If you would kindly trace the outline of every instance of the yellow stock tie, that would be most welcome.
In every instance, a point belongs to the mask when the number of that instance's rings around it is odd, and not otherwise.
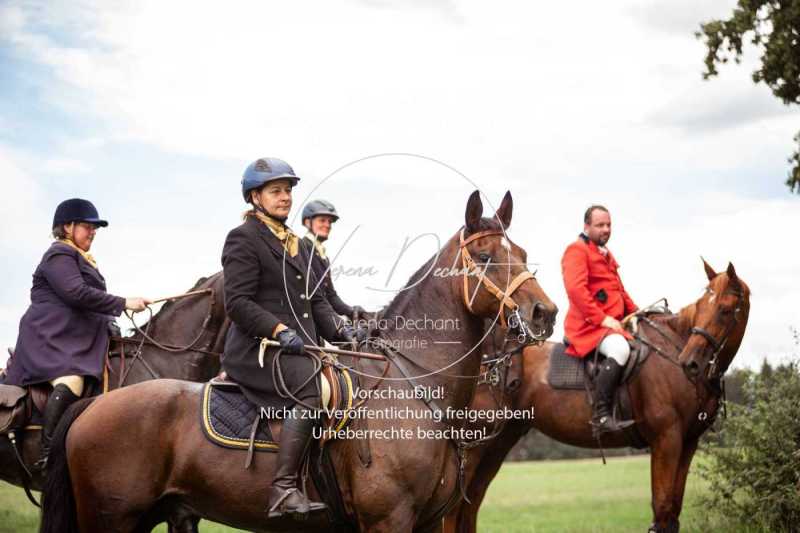
[[[75,243],[70,240],[66,239],[59,239],[58,241],[71,247],[78,251],[83,257],[93,268],[98,269],[97,264],[95,260],[92,255],[78,247]]]
[[[285,249],[291,257],[295,257],[298,253],[299,249],[299,237],[289,228],[280,221],[264,215],[257,211],[248,211],[245,216],[255,216],[270,229],[270,230],[282,243]]]

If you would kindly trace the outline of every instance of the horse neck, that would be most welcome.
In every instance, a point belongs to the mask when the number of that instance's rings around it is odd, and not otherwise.
[[[413,376],[448,367],[439,373],[415,380],[428,388],[443,386],[447,392],[444,405],[465,406],[471,397],[475,381],[451,376],[477,376],[480,365],[480,342],[483,336],[483,320],[469,312],[464,305],[461,277],[437,277],[432,275],[437,267],[451,268],[458,252],[458,247],[452,238],[440,254],[436,262],[419,282],[396,298],[396,302],[391,303],[383,316],[386,327],[383,336],[394,343],[421,340],[408,348],[400,346],[401,351],[420,366],[407,364]],[[443,331],[433,329],[411,330],[402,328],[403,323],[420,323],[441,318],[447,319],[448,328]],[[423,339],[428,343],[424,348],[421,344]]]
[[[168,303],[146,323],[139,326],[142,331],[146,331],[148,336],[164,343],[173,344],[185,344],[193,340],[201,331],[205,327],[202,335],[194,347],[202,349],[213,349],[217,343],[219,330],[225,322],[225,315],[223,297],[223,279],[221,275],[214,275],[201,284],[190,290],[212,289],[213,293],[207,293]],[[133,338],[141,338],[141,334],[137,331]]]

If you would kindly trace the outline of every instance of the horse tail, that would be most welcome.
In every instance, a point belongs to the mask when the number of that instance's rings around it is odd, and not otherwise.
[[[79,400],[66,411],[59,422],[53,437],[47,463],[47,474],[42,493],[42,517],[39,533],[79,533],[75,501],[67,459],[66,448],[66,438],[69,430],[74,422],[92,402],[93,398]]]

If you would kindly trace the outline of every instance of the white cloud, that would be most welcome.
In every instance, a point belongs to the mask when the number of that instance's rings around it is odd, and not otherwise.
[[[3,290],[3,300],[22,313],[34,262],[47,244],[46,227],[59,191],[46,186],[58,175],[81,174],[76,187],[102,202],[115,224],[96,241],[96,252],[113,292],[157,296],[178,292],[219,268],[221,242],[242,207],[235,190],[240,170],[259,155],[277,155],[290,161],[304,178],[297,199],[309,194],[310,186],[342,164],[379,152],[413,152],[441,159],[475,180],[496,204],[506,189],[513,189],[516,208],[511,235],[540,264],[539,281],[566,312],[559,263],[564,248],[580,231],[580,214],[590,202],[608,203],[617,224],[612,246],[622,262],[626,282],[641,304],[667,295],[675,308],[696,298],[704,280],[697,258],[702,252],[719,268],[730,258],[753,288],[753,312],[741,359],[750,363],[763,354],[783,350],[791,340],[784,327],[800,322],[792,303],[799,295],[791,273],[800,267],[790,249],[769,246],[773,236],[789,240],[788,228],[797,227],[797,200],[748,200],[738,192],[708,196],[742,174],[781,183],[797,114],[773,105],[764,88],[751,87],[747,63],[708,83],[700,82],[703,49],[690,32],[702,19],[726,14],[730,2],[696,8],[696,3],[580,3],[578,18],[575,4],[436,2],[433,17],[426,3],[402,4],[383,1],[304,5],[282,2],[234,2],[225,4],[141,2],[126,5],[92,2],[0,6],[0,39],[17,55],[52,75],[42,87],[43,105],[54,105],[84,126],[76,137],[63,134],[47,154],[0,146],[0,179],[14,204],[1,217],[3,251],[25,249],[27,260],[14,263],[17,287]],[[343,216],[330,247],[335,250],[358,223],[364,223],[357,246],[348,247],[341,260],[353,265],[379,264],[387,272],[406,236],[434,230],[446,239],[462,222],[464,204],[473,187],[434,164],[388,159],[358,165],[338,175],[314,194],[335,201]],[[139,145],[184,160],[236,162],[230,175],[212,175],[198,163],[189,168],[147,166],[148,175],[123,184],[93,170],[105,149]],[[340,290],[348,300],[376,307],[386,300],[357,280],[342,278]],[[403,281],[428,252],[421,246],[395,276]],[[11,337],[17,325],[11,310],[0,319],[3,337]],[[118,165],[137,164],[140,151]]]
[[[798,111],[789,108],[776,99],[766,87],[754,85],[745,72],[740,72],[733,84],[717,84],[715,80],[707,82],[700,86],[694,86],[669,102],[663,107],[655,111],[651,118],[656,124],[681,128],[688,133],[715,133],[719,130],[746,125],[758,121],[778,117],[792,116],[796,122]]]
[[[670,34],[689,36],[700,30],[700,24],[716,18],[729,18],[737,4],[736,0],[718,0],[699,2],[691,0],[648,0],[637,2],[630,7],[631,14],[639,21],[656,30]]]
[[[85,173],[88,169],[86,163],[80,160],[60,157],[45,160],[39,168],[43,171],[49,174],[78,174]]]

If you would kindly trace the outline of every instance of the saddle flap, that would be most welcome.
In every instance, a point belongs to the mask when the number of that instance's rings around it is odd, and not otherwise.
[[[0,385],[0,433],[5,433],[25,426],[29,417],[25,399],[28,395],[27,389],[21,387],[10,385]]]
[[[12,385],[1,384],[0,387],[0,407],[13,407],[28,394],[28,390],[25,388]]]

